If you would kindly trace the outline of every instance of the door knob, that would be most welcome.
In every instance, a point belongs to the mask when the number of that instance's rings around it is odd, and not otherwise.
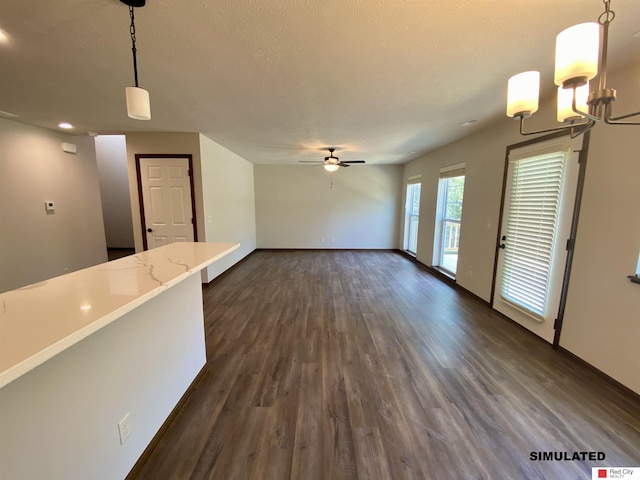
[[[152,228],[147,228],[147,232],[151,233],[153,230]]]

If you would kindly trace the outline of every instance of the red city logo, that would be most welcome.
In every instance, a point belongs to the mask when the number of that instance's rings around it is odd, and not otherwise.
[[[605,469],[599,469],[598,472],[598,478],[607,478],[607,470]]]

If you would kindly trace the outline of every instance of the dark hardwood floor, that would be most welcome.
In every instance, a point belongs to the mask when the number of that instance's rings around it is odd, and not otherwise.
[[[481,302],[445,284],[399,254],[391,252],[307,251],[257,251],[204,291],[208,363],[191,396],[133,479],[591,479],[591,466],[640,466],[640,403],[635,396],[620,391],[582,365],[497,314]],[[531,461],[530,452],[605,452],[605,461]]]
[[[110,261],[125,257],[126,256],[132,255],[136,252],[134,248],[107,248],[108,261]]]

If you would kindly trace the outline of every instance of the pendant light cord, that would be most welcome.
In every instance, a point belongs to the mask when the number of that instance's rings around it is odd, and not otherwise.
[[[130,27],[130,32],[132,44],[133,64],[134,69],[135,87],[139,87],[138,78],[137,63],[137,59],[136,52],[137,54],[136,43],[136,37],[135,22],[134,7],[130,5],[129,9],[131,22]]]

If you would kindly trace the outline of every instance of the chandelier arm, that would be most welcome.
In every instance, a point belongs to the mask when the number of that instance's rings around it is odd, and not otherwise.
[[[600,118],[596,116],[591,115],[588,113],[580,111],[577,107],[576,94],[576,88],[574,85],[573,89],[572,104],[572,111],[577,114],[583,117],[593,121],[595,122],[600,120]]]
[[[569,134],[577,129],[576,127],[586,126],[590,125],[592,121],[584,122],[586,123],[577,124],[555,127],[554,128],[535,131],[529,132],[524,132],[524,123],[525,117],[520,115],[519,117],[520,119],[520,134],[525,136],[530,135],[535,135],[544,133],[548,133],[564,131]],[[595,122],[592,123],[595,124]]]
[[[590,130],[595,126],[597,122],[593,120],[589,120],[587,123],[578,125],[571,129],[570,136],[571,139],[574,139]],[[580,127],[580,126],[584,128],[574,128],[576,127]]]
[[[617,119],[613,118],[611,119],[605,119],[605,123],[613,125],[631,125],[640,126],[640,122],[628,122],[618,121]],[[636,115],[640,114],[640,112],[638,112]],[[626,118],[628,116],[626,116],[622,118]]]
[[[606,124],[621,125],[640,125],[640,122],[622,122],[618,121],[628,118],[631,118],[640,115],[640,111],[638,112],[623,115],[616,117],[611,117],[611,108],[610,103],[607,107],[605,117],[604,119]]]

